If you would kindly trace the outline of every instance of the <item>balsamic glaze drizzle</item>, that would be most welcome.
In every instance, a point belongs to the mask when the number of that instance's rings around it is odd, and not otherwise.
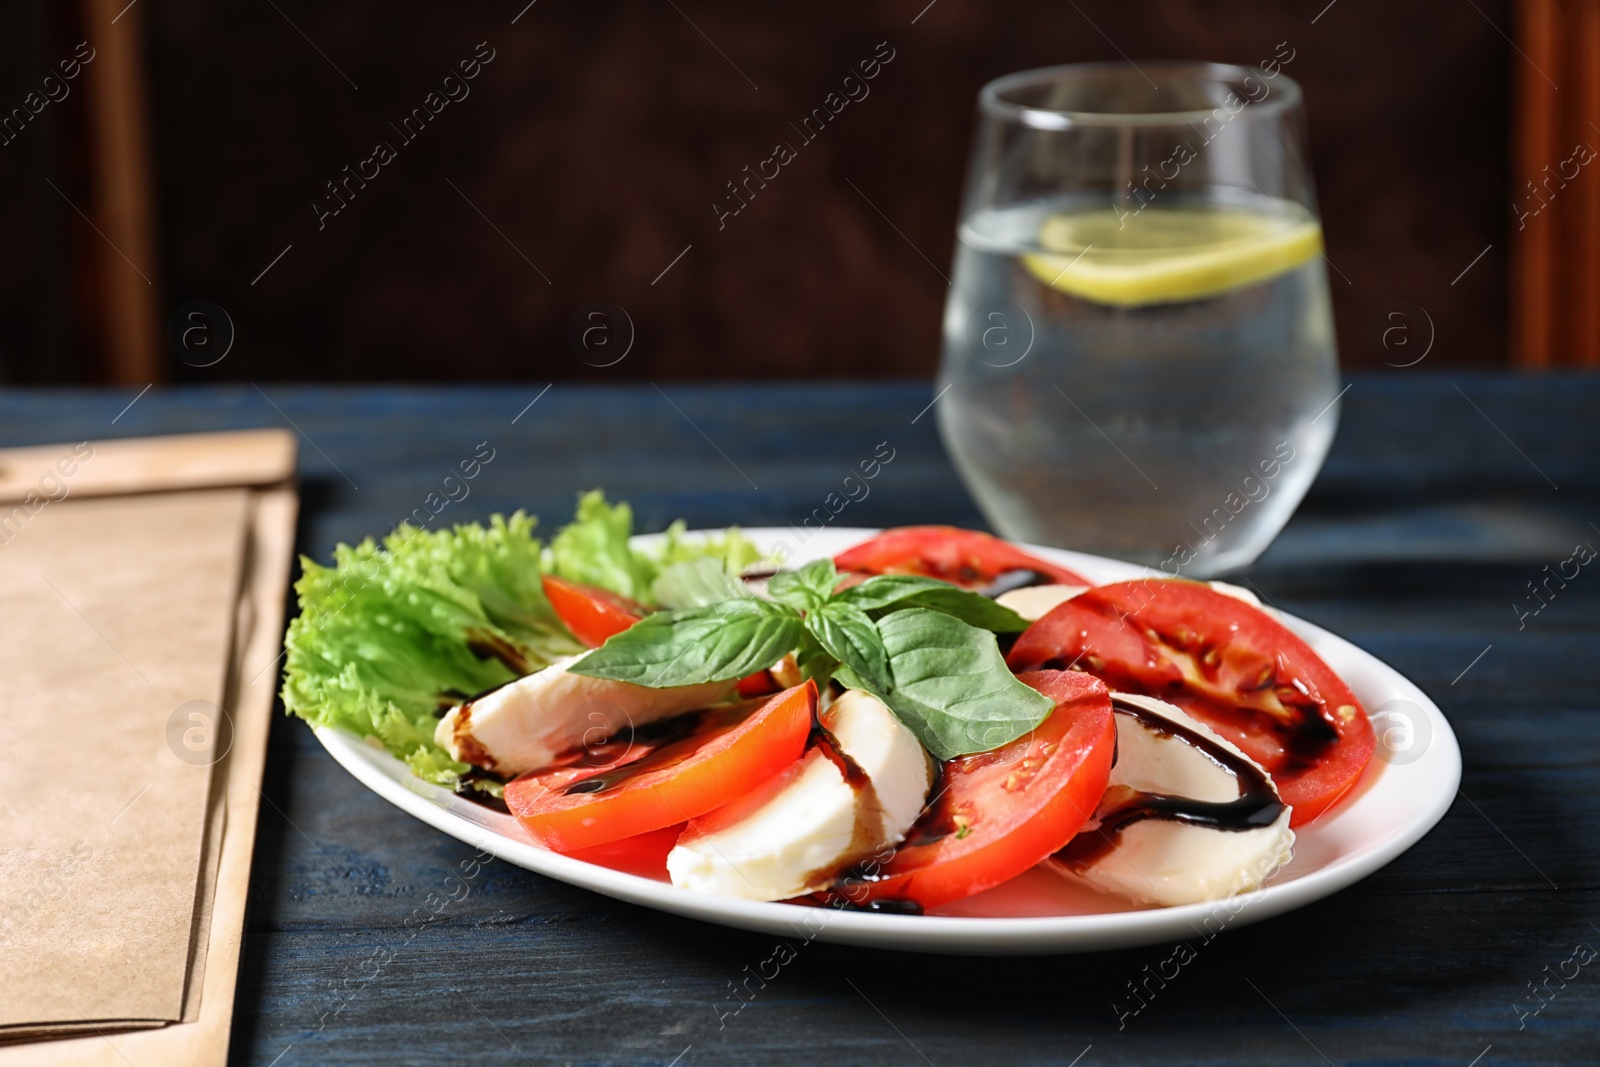
[[[467,635],[467,644],[470,651],[481,660],[497,660],[520,677],[534,672],[534,666],[515,645],[501,636],[483,631],[470,631]]]
[[[504,784],[505,779],[497,775],[477,769],[472,769],[459,776],[453,790],[456,795],[483,806],[505,814],[510,814],[509,808],[503,798],[475,787],[475,783],[486,782]]]
[[[1049,584],[1054,584],[1055,580],[1048,576],[1030,569],[1018,569],[1000,573],[987,585],[977,590],[979,594],[992,599],[1017,589]]]
[[[826,902],[842,910],[884,914],[913,915],[924,915],[925,911],[922,905],[914,900],[886,898],[871,900],[858,905],[842,895],[831,894]]]
[[[677,764],[693,755],[700,745],[686,746],[681,744],[706,725],[724,731],[735,726],[761,705],[756,701],[736,705],[692,711],[630,729],[626,727],[604,742],[604,746],[621,745],[623,755],[633,743],[650,746],[650,750],[635,760],[600,770],[569,784],[561,791],[563,795],[593,794],[611,790],[636,777]],[[591,754],[599,755],[598,746]]]
[[[1240,699],[1236,702],[1218,693],[1206,693],[1182,678],[1170,678],[1164,686],[1137,676],[1113,662],[1101,663],[1095,648],[1080,641],[1078,654],[1069,656],[1070,649],[1036,662],[1011,664],[1014,671],[1081,669],[1102,679],[1112,690],[1161,698],[1221,720],[1250,723],[1269,732],[1282,746],[1283,754],[1273,772],[1286,777],[1314,768],[1343,737],[1333,716],[1344,713],[1317,699],[1298,676],[1264,665],[1258,678],[1239,683],[1235,690]],[[1151,643],[1167,646],[1171,653],[1192,658],[1200,672],[1210,675],[1224,648],[1218,645],[1197,645],[1192,634],[1186,636],[1146,630],[1142,632]],[[1136,607],[1131,612],[1091,591],[1073,601],[1078,610],[1092,612],[1122,628],[1131,623],[1142,628]],[[1286,715],[1271,713],[1253,703],[1251,695],[1272,689]]]
[[[1162,819],[1228,832],[1241,832],[1270,826],[1280,817],[1285,807],[1267,775],[1250,761],[1196,731],[1112,694],[1114,710],[1138,721],[1144,729],[1163,737],[1174,737],[1195,748],[1232,776],[1240,784],[1240,796],[1232,801],[1210,802],[1164,794],[1151,794],[1121,786],[1108,789],[1095,816],[1099,823],[1096,833],[1081,833],[1055,855],[1058,860],[1077,866],[1088,865],[1112,850],[1122,829],[1145,819]]]
[[[869,777],[864,770],[840,745],[837,739],[816,714],[807,746],[808,750],[814,746],[839,769],[845,784],[857,795],[851,841],[840,860],[809,873],[804,880],[809,884],[830,883],[838,881],[842,873],[863,862],[877,847],[885,817],[883,806]]]

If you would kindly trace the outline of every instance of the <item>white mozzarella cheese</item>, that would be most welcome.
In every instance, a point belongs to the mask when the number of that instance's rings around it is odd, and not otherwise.
[[[801,760],[767,786],[688,828],[666,859],[673,884],[693,891],[758,900],[783,900],[826,888],[843,868],[867,858],[885,846],[899,844],[922,810],[933,779],[933,764],[913,734],[877,698],[851,689],[830,705],[821,718],[843,753],[868,779],[859,789],[827,754],[815,746]]]
[[[1048,862],[1055,870],[1099,888],[1150,904],[1174,905],[1219,899],[1253,890],[1291,857],[1294,834],[1289,828],[1291,810],[1286,804],[1270,825],[1244,830],[1229,830],[1160,818],[1147,818],[1126,825],[1112,835],[1113,847],[1098,852],[1088,863],[1073,860],[1071,848]],[[1116,788],[1216,803],[1238,800],[1246,788],[1236,776],[1197,746],[1145,724],[1121,709],[1115,716],[1117,728],[1117,761],[1108,784],[1107,801],[1118,796]],[[1256,769],[1276,797],[1270,777],[1229,742],[1175,706],[1155,698],[1114,693],[1115,702],[1127,702],[1197,734]],[[1086,829],[1091,846],[1097,831]]]
[[[1221,581],[1213,580],[1206,583],[1212,590],[1239,600],[1258,608],[1262,607],[1262,603],[1258,596],[1252,591],[1241,586]]]
[[[712,704],[728,696],[736,686],[736,681],[657,689],[574,674],[570,670],[587,653],[558,660],[542,670],[509,683],[447,713],[436,727],[435,740],[455,758],[508,777],[551,764],[558,756],[626,729]]]
[[[1064,602],[1075,597],[1088,590],[1087,586],[1048,584],[1013,589],[995,598],[996,603],[1008,608],[1029,622],[1036,621]]]

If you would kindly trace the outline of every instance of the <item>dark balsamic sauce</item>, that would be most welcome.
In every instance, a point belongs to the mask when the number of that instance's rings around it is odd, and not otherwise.
[[[1030,569],[1019,569],[1003,572],[998,575],[987,585],[977,590],[979,594],[992,599],[1014,590],[1048,584],[1056,584],[1054,579],[1049,576]]]
[[[829,884],[838,881],[842,874],[869,857],[878,846],[886,814],[871,780],[860,765],[842,749],[837,740],[818,717],[814,717],[808,748],[814,746],[839,769],[844,781],[856,795],[851,841],[839,861],[809,873],[804,880],[808,884]]]
[[[506,814],[510,814],[509,808],[503,799],[476,787],[476,783],[491,783],[503,785],[505,781],[501,776],[475,769],[460,775],[453,789],[456,795],[490,809]]]
[[[500,662],[519,676],[530,674],[535,670],[524,654],[509,641],[498,635],[481,631],[472,631],[467,634],[467,646],[476,657],[482,660],[494,659]]]
[[[909,829],[901,847],[913,847],[931,844],[947,836],[958,833],[959,829],[948,790],[945,785],[945,763],[936,761],[930,791],[932,798]]]
[[[659,747],[687,738],[702,726],[712,714],[712,709],[698,709],[647,723],[641,726],[625,726],[611,741],[622,740]]]
[[[1268,776],[1254,764],[1198,732],[1112,694],[1113,710],[1136,720],[1144,729],[1161,737],[1174,738],[1193,747],[1231,775],[1240,784],[1240,797],[1228,802],[1208,802],[1191,798],[1141,792],[1127,787],[1109,787],[1095,815],[1098,825],[1096,833],[1081,833],[1054,857],[1073,866],[1088,866],[1112,850],[1122,829],[1148,818],[1174,821],[1226,832],[1243,832],[1273,825],[1285,809]]]
[[[857,904],[842,896],[834,896],[828,901],[842,910],[884,914],[909,915],[924,915],[926,910],[917,901],[898,899],[877,899]]]
[[[871,884],[882,880],[884,869],[897,850],[930,844],[960,831],[944,783],[944,764],[931,760],[933,770],[929,790],[932,798],[907,832],[905,839],[881,860],[874,856],[859,858],[836,873],[832,888],[816,895],[820,902],[849,910],[874,910],[892,913],[921,914],[920,906],[911,901],[889,900],[858,905],[850,897],[849,892],[853,887]],[[883,907],[873,907],[872,903],[881,903]]]
[[[1269,679],[1266,683],[1243,691],[1250,692],[1272,687],[1278,688],[1278,701],[1291,713],[1287,721],[1248,707],[1205,697],[1193,691],[1182,693],[1181,706],[1197,708],[1215,719],[1253,722],[1266,725],[1283,748],[1284,756],[1274,769],[1281,775],[1288,776],[1315,768],[1330,747],[1337,744],[1340,738],[1339,731],[1326,719],[1323,705],[1298,691],[1298,687],[1281,685],[1277,679]],[[1174,689],[1182,691],[1185,683],[1179,683]]]
[[[735,705],[697,710],[620,732],[605,742],[606,746],[622,744],[625,750],[632,744],[650,747],[650,751],[630,762],[606,768],[568,784],[562,791],[562,795],[594,794],[612,790],[635,778],[680,764],[693,756],[705,743],[735,727],[762,705],[760,700]]]
[[[1243,702],[1237,703],[1200,692],[1183,678],[1170,679],[1164,691],[1141,683],[1129,673],[1099,659],[1093,648],[1085,648],[1074,657],[1052,656],[1037,664],[1013,664],[1015,671],[1081,669],[1103,680],[1112,690],[1164,699],[1203,719],[1249,723],[1265,728],[1280,743],[1284,753],[1273,772],[1286,777],[1314,768],[1340,739],[1340,732],[1329,716],[1334,712],[1312,696],[1297,677],[1280,675],[1274,666],[1264,666],[1257,678],[1236,688],[1242,698],[1272,689],[1288,716],[1279,716]],[[1213,678],[1223,649],[1216,645],[1197,645],[1192,635],[1168,635],[1145,629],[1146,639],[1192,659],[1199,670]],[[1074,601],[1079,607],[1118,621],[1119,628],[1138,623],[1137,616],[1097,599],[1090,593]]]

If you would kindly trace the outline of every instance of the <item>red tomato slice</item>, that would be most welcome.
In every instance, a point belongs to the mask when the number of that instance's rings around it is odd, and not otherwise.
[[[531,833],[556,851],[568,852],[656,830],[699,816],[752,790],[801,757],[812,727],[817,700],[816,686],[809,681],[765,701],[710,709],[687,721],[693,732],[654,745],[636,735],[633,748],[611,765],[597,769],[575,763],[522,775],[505,786],[504,798],[511,811]]]
[[[772,678],[770,672],[765,669],[751,674],[742,679],[737,683],[736,690],[739,696],[746,698],[751,698],[768,695],[777,691],[780,687]]]
[[[1057,702],[1053,713],[1031,733],[995,750],[945,762],[933,802],[881,870],[862,864],[831,895],[858,905],[872,902],[889,911],[894,903],[911,901],[925,910],[981,892],[1017,876],[1064,846],[1091,816],[1105,790],[1114,759],[1116,733],[1108,690],[1098,680],[1080,672],[1040,671],[1021,675],[1019,679]]]
[[[1238,746],[1271,773],[1285,802],[1293,806],[1292,826],[1303,826],[1336,803],[1358,780],[1374,752],[1374,734],[1365,711],[1347,684],[1302,640],[1266,612],[1235,598],[1188,580],[1144,579],[1097,587],[1055,608],[1020,636],[1007,659],[1013,670],[1075,667],[1101,678],[1114,690],[1153,696],[1176,704]]]
[[[623,839],[567,853],[574,858],[612,869],[660,881],[670,881],[665,861],[684,829],[684,823],[672,826]]]
[[[544,592],[561,621],[578,640],[590,647],[599,647],[611,636],[627,629],[646,615],[648,610],[632,600],[601,588],[545,574],[542,578]]]
[[[834,557],[834,561],[839,570],[873,574],[910,574],[936,578],[973,590],[993,583],[1000,575],[1013,571],[1034,571],[1055,584],[1084,585],[1093,584],[1072,571],[1027,554],[1010,543],[985,533],[946,526],[920,526],[891,529]]]

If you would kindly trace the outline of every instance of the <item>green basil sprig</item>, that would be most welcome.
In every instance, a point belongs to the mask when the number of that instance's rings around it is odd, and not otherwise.
[[[876,625],[891,668],[891,689],[878,695],[939,759],[994,749],[1032,731],[1052,712],[1054,702],[1017,679],[1007,666],[991,633],[963,623],[952,615],[925,608],[908,608],[885,615]]]
[[[680,686],[735,679],[772,666],[793,651],[803,672],[823,685],[831,678],[881,698],[936,758],[943,760],[996,748],[1031,731],[1052,711],[1052,701],[1017,680],[1007,667],[992,633],[1025,630],[1027,621],[992,600],[933,579],[910,576],[878,576],[836,593],[839,577],[831,561],[818,560],[769,580],[770,601],[733,594],[725,601],[654,614],[613,637],[572,666],[573,673],[652,687]],[[700,597],[711,582],[692,583]]]
[[[573,666],[572,673],[655,688],[681,686],[737,679],[774,665],[799,644],[805,632],[801,616],[788,606],[754,598],[741,598],[701,607],[653,614],[612,637]]]
[[[836,600],[867,612],[878,618],[890,612],[912,607],[928,608],[952,616],[973,627],[1000,633],[1019,632],[1027,628],[1028,622],[1008,608],[985,596],[964,590],[937,579],[907,575],[885,575],[869,579],[861,584],[841,591]]]

